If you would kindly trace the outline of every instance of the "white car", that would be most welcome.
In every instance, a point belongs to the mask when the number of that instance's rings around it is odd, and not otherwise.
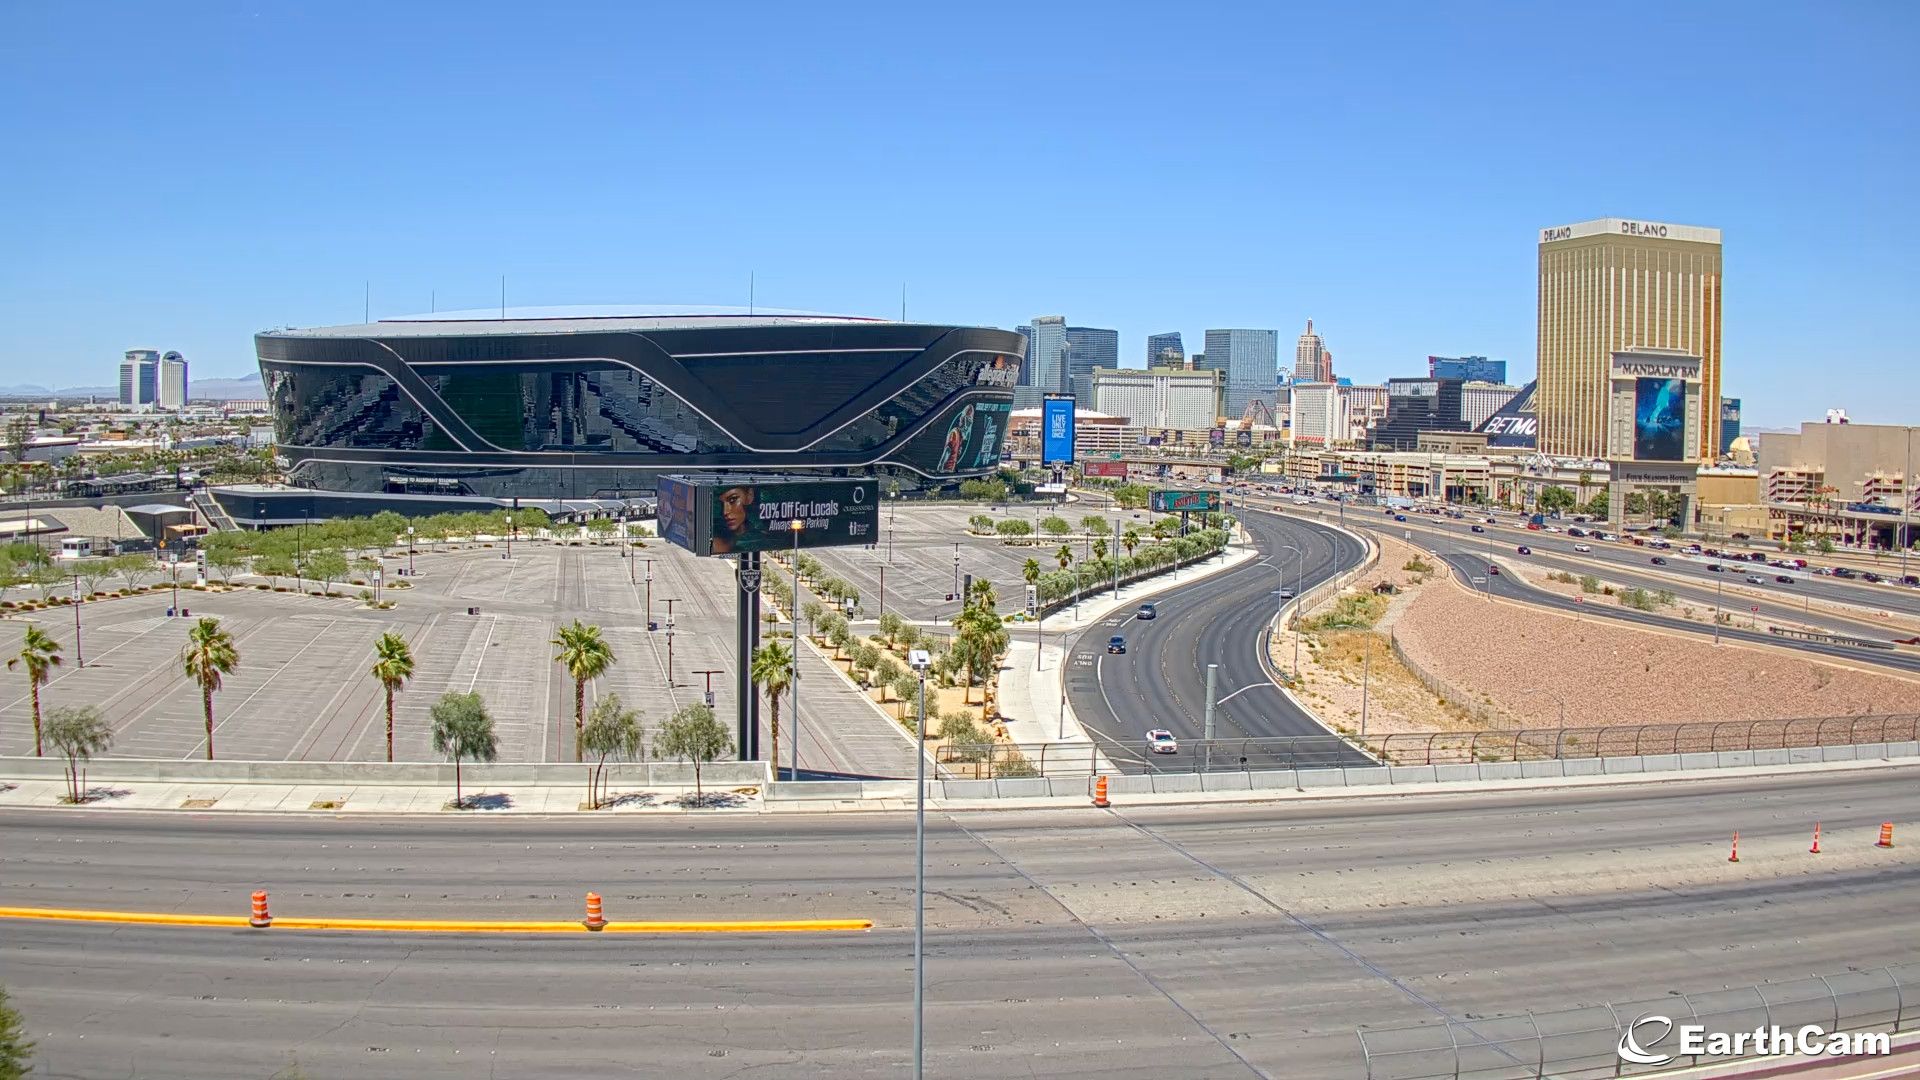
[[[1590,545],[1583,543],[1576,543],[1573,547],[1574,551],[1583,553],[1590,552],[1592,549]]]
[[[1178,744],[1171,732],[1165,729],[1153,729],[1146,734],[1147,745],[1150,752],[1157,754],[1174,754],[1178,752]]]

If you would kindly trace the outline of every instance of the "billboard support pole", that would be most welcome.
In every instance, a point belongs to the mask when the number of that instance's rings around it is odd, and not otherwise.
[[[737,565],[736,626],[738,661],[736,671],[736,745],[739,760],[758,760],[757,706],[756,689],[751,678],[752,655],[754,646],[753,634],[758,618],[758,555],[754,553],[741,553]]]

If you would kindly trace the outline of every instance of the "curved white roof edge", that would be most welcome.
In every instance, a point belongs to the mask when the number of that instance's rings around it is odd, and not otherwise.
[[[457,310],[383,317],[375,322],[439,322],[552,320],[715,317],[776,317],[855,321],[886,321],[874,317],[755,306],[750,310],[740,306],[687,305],[559,305]]]

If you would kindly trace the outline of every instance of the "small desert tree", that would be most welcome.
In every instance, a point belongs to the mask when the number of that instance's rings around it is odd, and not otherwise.
[[[449,756],[456,767],[456,809],[464,808],[461,765],[464,759],[486,762],[494,761],[498,754],[498,740],[493,721],[479,693],[448,691],[431,707],[432,745],[435,751]]]
[[[18,1011],[13,1008],[4,989],[0,987],[0,1080],[21,1080],[28,1075],[35,1044],[27,1038],[23,1019]]]
[[[46,737],[58,756],[64,758],[68,789],[68,803],[81,803],[84,767],[94,756],[103,754],[111,747],[114,732],[102,717],[98,709],[92,706],[69,707],[54,709],[47,718]]]
[[[617,693],[609,693],[596,703],[580,735],[580,744],[585,753],[593,755],[596,761],[588,776],[588,806],[597,810],[605,801],[605,769],[610,758],[631,761],[643,760],[643,734],[637,710],[625,709]]]
[[[662,728],[655,741],[656,757],[675,758],[692,763],[696,782],[696,802],[704,800],[701,772],[703,765],[733,751],[732,738],[709,706],[696,702],[684,706],[673,714]]]
[[[322,592],[329,595],[332,583],[345,577],[349,570],[349,564],[345,555],[335,549],[323,549],[306,554],[304,561],[304,570],[307,577],[317,580],[322,584]]]

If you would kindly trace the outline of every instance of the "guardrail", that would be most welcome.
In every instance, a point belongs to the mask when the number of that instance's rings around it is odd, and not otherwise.
[[[1610,1003],[1584,1008],[1382,1028],[1357,1028],[1367,1080],[1426,1080],[1474,1078],[1618,1077],[1751,1055],[1682,1055],[1679,1026],[1701,1023],[1709,1033],[1751,1032],[1757,1027],[1776,1026],[1791,1034],[1806,1025],[1819,1025],[1825,1032],[1898,1032],[1920,1028],[1920,965],[1908,964],[1693,994],[1674,994],[1634,1002]],[[1635,1045],[1653,1056],[1672,1056],[1660,1064],[1631,1064],[1617,1054],[1629,1027],[1634,1025]],[[1637,1024],[1650,1015],[1673,1021],[1663,1033],[1658,1023]]]
[[[1677,755],[1685,753],[1744,752],[1920,741],[1920,713],[1839,717],[1586,727],[1395,733],[1351,739],[1327,735],[1181,741],[1177,755],[1150,754],[1143,743],[1137,754],[1084,742],[949,744],[938,747],[934,759],[958,780],[1091,775],[1099,770],[1101,757],[1144,772],[1163,774],[1352,767],[1361,754],[1385,765],[1441,765]]]

